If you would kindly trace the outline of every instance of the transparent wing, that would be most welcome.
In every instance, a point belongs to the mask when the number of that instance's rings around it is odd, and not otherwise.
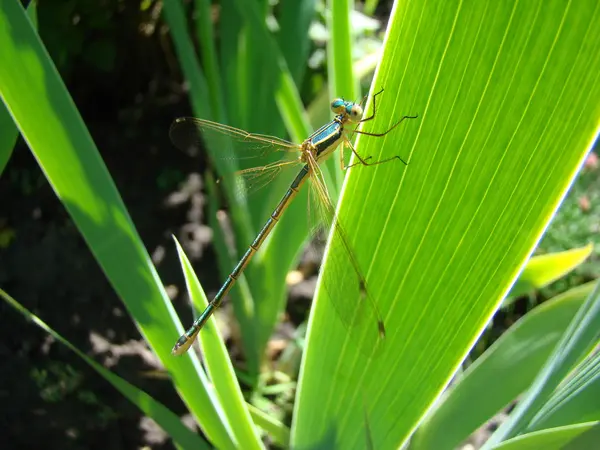
[[[233,146],[235,150],[235,156],[239,159],[266,156],[274,152],[299,152],[299,146],[286,140],[271,136],[249,133],[243,130],[226,125],[202,119],[187,117],[183,117],[175,120],[171,126],[169,134],[174,145],[186,153],[198,147],[201,142],[205,142],[214,152],[221,151],[225,152]]]
[[[237,198],[245,198],[273,181],[284,169],[296,166],[299,162],[295,157],[292,161],[290,157],[300,152],[299,146],[288,141],[267,135],[249,133],[240,129],[206,120],[188,117],[183,117],[175,120],[171,126],[169,134],[171,140],[176,147],[188,154],[195,154],[202,145],[208,146],[210,153],[222,162],[214,161],[220,173],[236,175],[232,184]],[[232,160],[243,160],[252,158],[264,158],[258,161],[261,165],[240,170],[237,164]],[[274,160],[265,164],[265,158],[271,156]]]
[[[309,157],[307,161],[311,168],[311,215],[318,214],[321,224],[329,229],[333,228],[334,236],[331,240],[327,262],[329,273],[322,281],[326,291],[340,318],[349,332],[350,336],[365,356],[370,357],[376,357],[380,352],[383,346],[385,335],[385,326],[376,304],[371,296],[365,279],[361,271],[342,225],[335,216],[335,210],[328,194],[321,170],[314,158]]]
[[[295,160],[279,161],[262,166],[242,170],[235,172],[236,177],[235,184],[236,195],[241,196],[247,196],[259,190],[273,181],[286,169],[296,167],[300,164],[296,158]],[[285,177],[290,179],[290,176]]]

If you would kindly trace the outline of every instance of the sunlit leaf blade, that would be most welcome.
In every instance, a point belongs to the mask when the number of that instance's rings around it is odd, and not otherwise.
[[[2,103],[0,105],[0,175],[2,174],[7,163],[12,153],[18,134],[12,118]]]
[[[330,10],[327,15],[327,21],[328,29],[331,34],[330,41],[327,50],[329,77],[328,76],[330,95],[344,97],[349,100],[356,100],[360,96],[358,81],[352,71],[352,55],[351,36],[352,30],[350,17],[352,9],[353,2],[348,0],[337,0],[339,1],[329,2]]]
[[[503,303],[503,307],[507,306],[516,297],[530,293],[547,285],[565,275],[581,264],[590,256],[593,250],[593,245],[591,243],[584,247],[556,253],[541,255],[531,258],[507,297]]]
[[[289,441],[289,429],[284,425],[268,414],[267,414],[250,404],[247,405],[247,406],[255,424],[269,433],[269,437],[273,439],[279,446],[286,447]]]
[[[311,211],[316,213],[316,222],[327,230],[331,229],[335,236],[328,249],[328,264],[331,270],[339,275],[335,278],[325,278],[323,285],[331,302],[352,338],[355,346],[367,357],[374,357],[380,354],[385,338],[385,325],[367,284],[361,268],[348,241],[347,233],[340,220],[336,220],[334,207],[330,199],[321,171],[316,163],[309,161],[312,171],[310,185]]]
[[[18,134],[17,130],[10,114],[3,103],[0,103],[0,175],[2,174],[7,163],[12,153]],[[37,28],[37,23],[36,2],[31,0],[27,8],[27,14],[34,27]]]
[[[369,417],[374,448],[396,448],[406,441],[441,392],[521,271],[577,172],[597,132],[600,113],[600,54],[594,50],[600,43],[594,25],[600,17],[600,5],[592,1],[574,3],[560,2],[491,2],[469,3],[454,1],[434,4],[415,2],[395,4],[382,59],[371,90],[384,89],[377,117],[363,129],[381,132],[402,115],[419,113],[420,119],[406,123],[385,138],[359,137],[357,152],[378,159],[398,154],[411,156],[408,168],[385,164],[374,168],[354,167],[346,181],[338,217],[351,226],[349,239],[386,324],[386,346],[380,358],[367,360],[357,351],[330,305],[324,288],[319,291],[309,326],[308,347],[303,363],[292,431],[292,446],[301,447],[332,441],[342,448],[362,448],[365,442],[363,401]],[[337,277],[326,268],[323,277]]]
[[[238,443],[244,443],[244,447],[256,449],[263,448],[245,403],[224,343],[218,334],[213,317],[203,329],[201,338],[203,351],[210,376],[216,393],[219,399],[221,408],[224,416],[228,421],[229,426]],[[201,312],[207,305],[207,299],[194,272],[190,262],[178,241],[174,238],[186,282],[187,289],[197,309]]]

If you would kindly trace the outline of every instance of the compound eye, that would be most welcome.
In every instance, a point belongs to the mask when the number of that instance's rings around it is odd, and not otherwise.
[[[358,121],[362,119],[363,111],[362,107],[360,105],[354,104],[349,108],[348,113],[352,121]]]
[[[337,114],[341,114],[344,113],[345,108],[345,104],[344,100],[340,98],[335,98],[331,103],[330,107],[333,113]]]

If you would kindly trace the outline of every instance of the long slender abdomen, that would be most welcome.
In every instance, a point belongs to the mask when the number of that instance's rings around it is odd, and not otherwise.
[[[220,305],[222,301],[249,263],[253,255],[258,251],[265,240],[276,224],[291,201],[297,194],[300,187],[306,180],[309,174],[309,166],[305,165],[295,178],[290,187],[279,203],[255,239],[246,251],[223,285],[204,311],[196,320],[192,326],[179,339],[173,348],[172,353],[178,355],[185,353],[189,348],[200,330],[214,312]]]

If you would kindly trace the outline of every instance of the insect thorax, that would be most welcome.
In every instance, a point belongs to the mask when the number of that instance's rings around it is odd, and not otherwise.
[[[301,148],[301,153],[299,157],[299,160],[304,163],[307,162],[307,154],[311,155],[313,160],[316,160],[318,155],[318,148],[314,144],[312,141],[307,139],[302,143]]]

